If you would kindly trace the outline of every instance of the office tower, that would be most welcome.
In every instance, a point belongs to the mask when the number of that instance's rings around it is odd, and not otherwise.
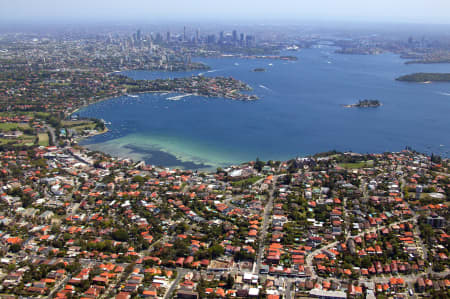
[[[141,35],[141,31],[142,30],[138,29],[136,35],[136,37],[137,41],[141,41],[142,37]]]
[[[232,35],[232,39],[233,43],[236,43],[237,41],[237,31],[235,30],[233,30]]]
[[[196,33],[195,42],[198,43],[200,42],[200,30],[198,29],[197,28]]]

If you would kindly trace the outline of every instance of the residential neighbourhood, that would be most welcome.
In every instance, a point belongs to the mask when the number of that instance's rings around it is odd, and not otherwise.
[[[65,298],[131,298],[136,296],[148,298],[241,297],[293,298],[304,295],[315,297],[401,296],[408,297],[410,292],[414,294],[447,294],[449,285],[448,276],[448,161],[408,151],[373,155],[362,155],[351,153],[333,153],[281,162],[251,162],[208,173],[162,168],[139,162],[114,158],[76,146],[66,145],[2,152],[0,159],[1,189],[1,286],[3,294]],[[361,166],[361,161],[370,161],[370,166]]]

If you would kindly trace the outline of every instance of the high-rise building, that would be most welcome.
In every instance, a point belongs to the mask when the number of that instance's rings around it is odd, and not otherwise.
[[[254,46],[255,41],[254,36],[248,35],[246,37],[246,45],[247,47],[251,47]]]
[[[141,41],[142,39],[141,31],[142,30],[138,29],[136,35],[137,41]]]
[[[186,26],[184,26],[183,37],[183,41],[186,41]]]
[[[163,40],[163,36],[159,33],[156,34],[155,42],[157,43],[161,43]]]
[[[232,39],[233,43],[236,43],[238,39],[237,35],[237,31],[235,30],[233,30],[232,35]]]
[[[200,41],[200,29],[198,29],[196,30],[195,43],[199,43]]]
[[[171,34],[169,30],[166,35],[166,41],[169,42],[170,42],[171,38]]]
[[[222,30],[219,35],[219,42],[221,45],[224,41],[224,33]]]
[[[245,35],[246,34],[242,33],[240,35],[240,45],[243,46],[245,41]]]
[[[208,44],[212,44],[216,43],[216,37],[213,33],[212,35],[208,35],[207,38],[207,42]]]

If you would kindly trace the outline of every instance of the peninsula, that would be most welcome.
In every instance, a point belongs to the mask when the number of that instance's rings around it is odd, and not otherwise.
[[[197,95],[209,97],[220,97],[235,100],[256,100],[259,98],[255,95],[242,94],[242,91],[249,91],[253,90],[250,86],[243,82],[230,77],[215,77],[195,76],[183,78],[148,80],[134,80],[124,76],[120,75],[118,77],[118,82],[121,86],[125,87],[128,93],[162,92],[172,92]]]
[[[397,81],[414,82],[422,83],[429,82],[450,82],[450,73],[416,73],[412,74],[406,75],[396,78]]]
[[[365,99],[363,100],[359,100],[358,103],[348,105],[344,105],[345,108],[375,108],[381,106],[382,104],[380,101],[376,100],[369,99]]]

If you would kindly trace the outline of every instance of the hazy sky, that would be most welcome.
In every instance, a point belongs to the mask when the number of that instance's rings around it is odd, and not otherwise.
[[[278,19],[287,18],[291,20],[312,19],[324,19],[382,21],[417,22],[450,24],[450,0],[0,0],[0,16],[1,20],[27,21],[34,19],[52,21],[71,20],[113,20],[119,18],[124,20],[173,19],[181,18],[194,20],[204,18],[213,19],[217,18],[226,19]]]

